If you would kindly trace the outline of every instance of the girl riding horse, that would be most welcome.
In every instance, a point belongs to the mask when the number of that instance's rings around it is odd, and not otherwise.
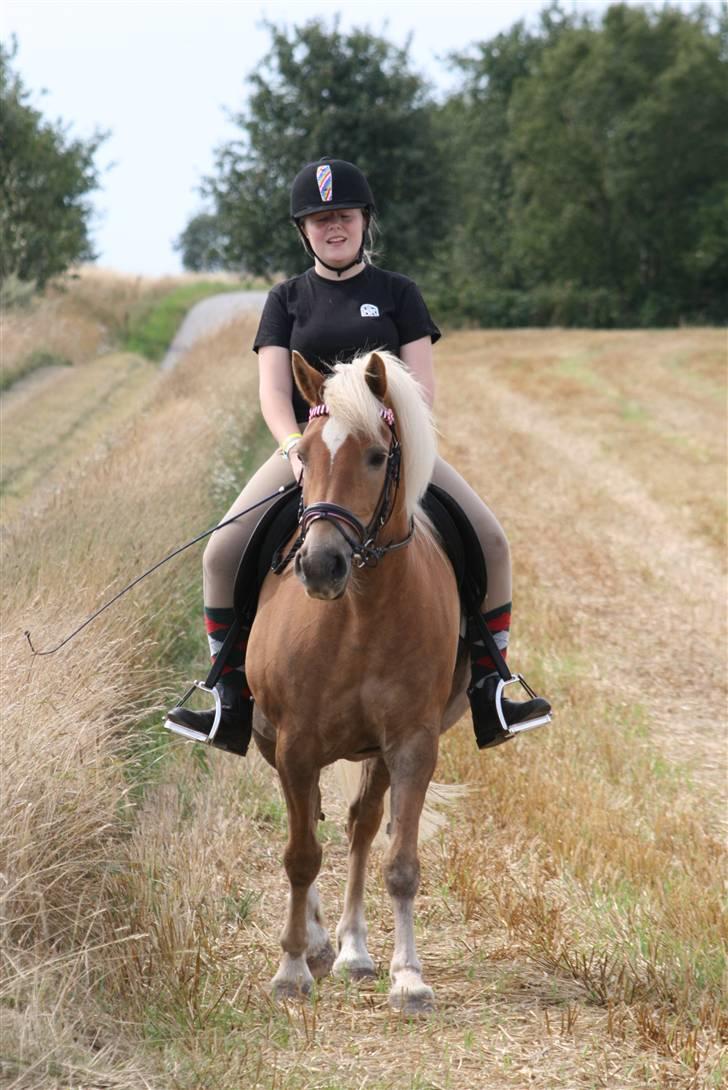
[[[259,357],[261,411],[278,447],[255,473],[225,516],[225,521],[302,476],[303,468],[298,453],[309,409],[292,379],[292,352],[297,351],[318,371],[325,374],[335,362],[347,362],[361,353],[381,348],[397,356],[418,382],[430,407],[435,395],[432,346],[441,336],[415,283],[411,278],[374,266],[365,247],[373,229],[374,199],[366,177],[353,163],[330,158],[305,165],[293,181],[290,206],[292,218],[313,264],[306,272],[274,287],[267,298],[253,346]],[[489,588],[482,604],[483,618],[502,656],[506,657],[511,616],[511,568],[508,541],[496,517],[453,467],[437,456],[431,479],[457,501],[474,527],[486,561]],[[240,558],[266,506],[261,506],[213,534],[203,556],[204,616],[213,663],[235,618],[233,602],[235,576]],[[494,659],[475,628],[468,632],[472,673],[468,693],[477,743],[483,749],[512,737],[502,726],[498,708],[508,726],[549,718],[550,705],[538,696],[521,703],[500,698],[500,677]],[[241,755],[246,753],[252,729],[252,698],[244,670],[248,632],[244,630],[230,653],[217,686],[223,712],[213,744]],[[179,707],[170,710],[167,724],[209,736],[216,713]]]

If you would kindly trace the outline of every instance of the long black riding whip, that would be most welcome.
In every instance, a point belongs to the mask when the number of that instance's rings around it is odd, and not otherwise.
[[[98,609],[71,633],[54,647],[48,650],[40,651],[34,648],[29,630],[25,630],[25,636],[34,656],[42,656],[54,654],[78,634],[94,620],[146,577],[188,548],[266,503],[299,486],[300,482],[295,481],[287,485],[282,485],[272,494],[263,498],[237,514],[198,535],[185,544],[179,547],[139,576]]]

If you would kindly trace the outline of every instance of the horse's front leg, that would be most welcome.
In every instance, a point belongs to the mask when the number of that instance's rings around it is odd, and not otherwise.
[[[270,987],[275,999],[296,998],[310,994],[314,977],[307,962],[310,941],[323,941],[318,906],[318,898],[313,884],[320,868],[322,851],[315,834],[316,826],[320,814],[319,769],[279,739],[276,751],[276,764],[287,804],[289,827],[289,836],[284,855],[284,863],[290,886],[286,923],[281,938],[283,958]]]
[[[333,967],[334,973],[357,980],[376,975],[375,967],[366,946],[367,930],[364,913],[364,890],[367,860],[372,841],[381,823],[383,812],[383,799],[389,784],[389,773],[382,758],[373,758],[363,763],[359,794],[350,807],[347,828],[349,843],[349,861],[343,913],[336,930],[339,952]]]
[[[434,992],[423,981],[421,964],[416,952],[413,912],[414,900],[419,884],[420,870],[417,848],[419,821],[427,790],[436,765],[438,742],[436,733],[424,730],[415,737],[408,739],[388,760],[391,782],[391,844],[384,863],[384,878],[393,903],[395,923],[395,946],[390,968],[391,985],[389,997],[390,1006],[407,1014],[427,1013],[435,1008]]]

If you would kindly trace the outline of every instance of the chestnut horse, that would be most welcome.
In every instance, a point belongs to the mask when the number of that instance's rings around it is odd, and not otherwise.
[[[283,958],[271,986],[276,998],[308,995],[314,978],[331,972],[357,979],[376,974],[367,947],[363,900],[367,856],[382,819],[384,794],[391,788],[391,821],[383,874],[394,907],[395,933],[389,998],[393,1008],[414,1014],[434,1008],[434,992],[424,983],[415,945],[413,905],[419,882],[418,827],[425,797],[437,761],[439,737],[467,708],[468,655],[459,657],[460,604],[453,571],[418,503],[430,480],[436,456],[434,429],[419,386],[396,356],[375,351],[322,376],[294,352],[293,370],[297,386],[311,407],[310,420],[297,450],[304,468],[301,532],[289,552],[290,565],[265,580],[247,648],[246,673],[255,701],[254,737],[263,756],[278,771],[288,810],[289,832],[284,861],[290,885],[287,918],[281,939]],[[336,930],[339,955],[335,957],[322,921],[315,883],[323,854],[315,832],[321,808],[320,769],[342,758],[362,762],[359,789],[348,816],[349,862],[343,914]]]

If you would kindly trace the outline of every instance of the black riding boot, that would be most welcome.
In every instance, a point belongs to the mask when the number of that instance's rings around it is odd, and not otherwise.
[[[221,703],[221,720],[214,738],[210,744],[216,747],[243,756],[247,753],[252,731],[253,702],[249,695],[243,674],[238,670],[220,678],[215,687],[220,695]],[[168,722],[208,736],[213,726],[215,715],[214,710],[202,711],[194,711],[185,707],[175,707],[167,715]]]
[[[480,685],[471,685],[468,691],[477,745],[481,749],[489,748],[503,743],[516,736],[503,730],[496,706],[496,695],[500,679],[498,674],[490,674]],[[531,720],[544,718],[550,714],[551,707],[548,701],[541,697],[535,696],[531,699],[523,702],[517,702],[502,698],[501,705],[504,719],[508,726],[517,726]]]

